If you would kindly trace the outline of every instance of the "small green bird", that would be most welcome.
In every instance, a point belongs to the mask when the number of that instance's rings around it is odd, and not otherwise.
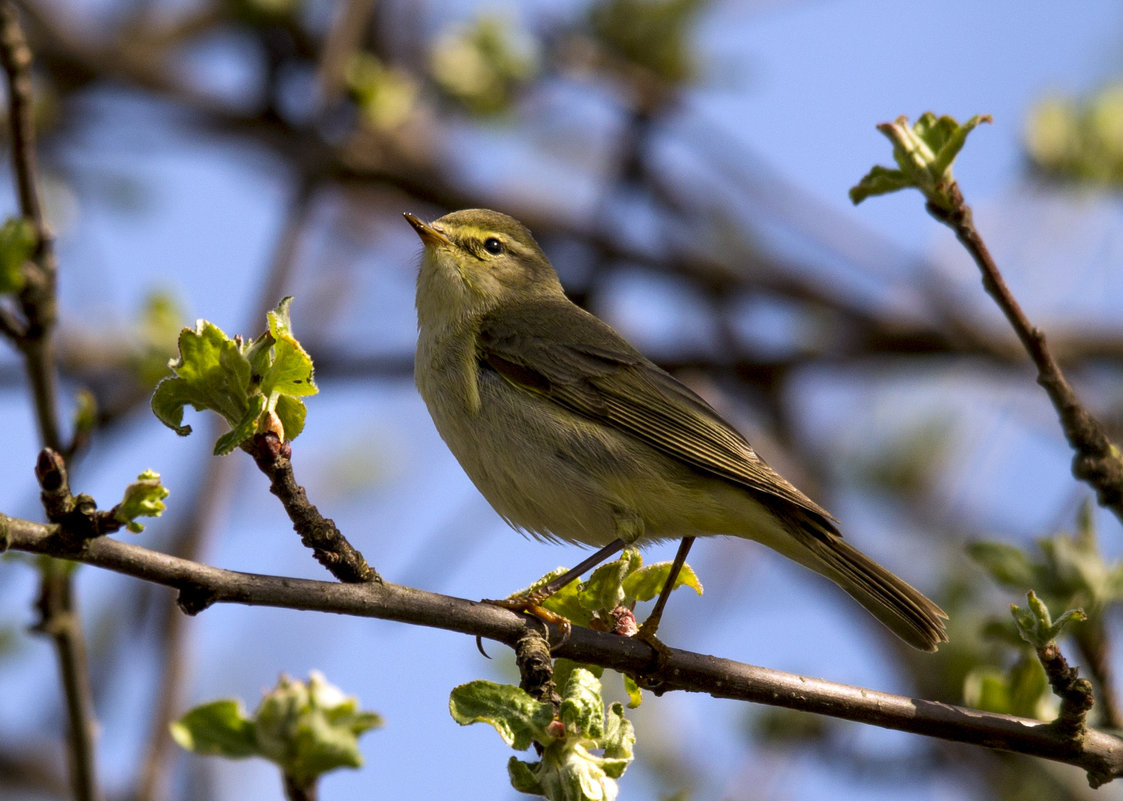
[[[699,396],[637,351],[606,323],[567,300],[555,271],[527,228],[511,217],[491,210],[471,209],[454,212],[430,223],[405,215],[425,245],[416,294],[419,329],[414,379],[442,438],[481,493],[508,524],[539,539],[603,547],[547,591],[551,592],[628,544],[680,539],[679,565],[695,536],[730,535],[758,541],[838,584],[901,639],[920,650],[933,651],[946,639],[944,611],[920,592],[842,540],[834,518],[766,464],[745,439]],[[545,595],[539,593],[514,605],[533,608]],[[666,589],[652,617],[662,613]]]

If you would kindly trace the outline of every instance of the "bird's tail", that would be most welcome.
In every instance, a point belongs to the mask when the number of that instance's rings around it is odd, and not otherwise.
[[[796,561],[835,582],[895,634],[910,645],[923,651],[935,651],[940,643],[948,641],[945,625],[947,615],[940,607],[906,582],[875,562],[845,541],[830,522],[809,514],[790,528],[800,546],[784,553]]]

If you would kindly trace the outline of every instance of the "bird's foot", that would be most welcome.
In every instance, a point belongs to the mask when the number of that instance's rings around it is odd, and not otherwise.
[[[498,600],[485,599],[481,602],[515,611],[527,614],[558,627],[562,634],[561,640],[550,647],[554,648],[559,647],[567,641],[571,633],[572,625],[569,619],[548,609],[540,604],[545,599],[537,593],[532,592]]]

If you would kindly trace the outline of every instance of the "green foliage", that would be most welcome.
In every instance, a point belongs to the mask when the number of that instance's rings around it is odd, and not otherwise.
[[[323,773],[342,767],[359,767],[363,763],[357,740],[365,731],[382,726],[381,718],[375,713],[359,710],[357,698],[346,696],[314,670],[306,683],[282,676],[277,686],[266,694],[252,717],[247,716],[240,701],[223,699],[196,707],[170,726],[172,736],[183,748],[199,754],[221,756],[234,759],[261,756],[277,764],[298,786],[308,787]]]
[[[13,217],[6,220],[0,228],[0,294],[20,292],[26,281],[24,266],[34,253],[38,245],[38,238],[33,224],[27,219],[20,217]]]
[[[1087,620],[1087,616],[1082,609],[1071,609],[1064,612],[1055,622],[1047,607],[1032,590],[1027,593],[1028,609],[1011,604],[1011,612],[1021,637],[1039,651],[1054,642],[1068,623],[1075,621],[1081,622]]]
[[[975,115],[962,125],[949,116],[937,117],[931,112],[925,112],[911,128],[906,117],[900,117],[893,123],[883,123],[877,127],[893,143],[893,157],[899,169],[876,166],[850,190],[850,198],[855,205],[870,197],[909,188],[919,189],[929,204],[943,210],[952,210],[957,204],[950,192],[955,183],[952,166],[969,133],[981,123],[992,121],[989,115]]]
[[[670,574],[671,562],[661,562],[644,567],[642,557],[637,549],[629,548],[623,551],[618,559],[600,565],[586,581],[571,582],[546,600],[542,605],[576,624],[601,630],[612,630],[614,626],[614,611],[620,608],[634,609],[637,602],[652,600],[658,595]],[[703,588],[693,569],[684,564],[673,588],[690,587],[701,596]],[[564,573],[563,568],[544,576],[523,592],[531,592]]]
[[[368,52],[359,52],[352,56],[348,63],[345,75],[347,89],[362,113],[364,122],[371,128],[384,131],[398,127],[412,116],[418,105],[419,87],[415,79],[408,73],[386,65],[374,55]]]
[[[450,714],[461,726],[482,721],[492,725],[500,735],[506,744],[517,750],[525,750],[535,741],[544,742],[550,739],[546,732],[554,718],[554,711],[550,704],[537,701],[519,687],[478,680],[455,688],[450,695]]]
[[[1086,504],[1080,512],[1076,533],[1061,533],[1037,541],[1039,553],[1036,557],[1012,545],[993,542],[977,542],[968,546],[968,554],[986,570],[1000,586],[1020,592],[1033,588],[1045,598],[1047,604],[1054,608],[1070,608],[1081,607],[1098,618],[1106,607],[1123,599],[1123,561],[1107,562],[1099,548],[1091,504]]]
[[[1106,610],[1123,598],[1123,562],[1106,562],[1099,548],[1095,530],[1092,504],[1086,503],[1080,511],[1076,533],[1061,532],[1037,541],[1035,549],[1023,549],[1006,543],[979,542],[968,545],[968,553],[1001,587],[1027,594],[1027,607],[1010,606],[1011,618],[991,619],[983,629],[991,642],[998,643],[1008,652],[1018,649],[1018,659],[1006,668],[976,664],[966,676],[963,684],[966,703],[995,712],[1049,719],[1055,717],[1057,704],[1038,661],[1020,644],[1023,640],[1039,651],[1059,637],[1069,623],[1086,620],[1085,610],[1096,619],[1093,623],[1070,631],[1080,646],[1094,648]],[[1054,619],[1048,608],[1067,610]]]
[[[301,397],[317,393],[311,358],[292,335],[289,314],[290,298],[285,298],[268,314],[269,330],[247,344],[239,336],[232,339],[210,322],[199,320],[194,329],[183,329],[179,338],[179,357],[168,363],[176,376],[166,378],[158,385],[152,399],[152,408],[157,417],[183,437],[191,433],[191,426],[182,425],[184,407],[190,405],[197,411],[212,410],[224,418],[232,430],[216,441],[214,452],[219,455],[228,453],[260,431],[275,430],[282,439],[294,439],[303,429],[306,410]]]
[[[964,682],[964,702],[970,706],[995,713],[1021,716],[1045,720],[1051,719],[1056,716],[1057,700],[1051,693],[1045,672],[1038,659],[1024,652],[1009,669],[1004,670],[991,666],[978,666],[970,672]]]
[[[76,393],[74,409],[71,416],[76,439],[89,436],[95,429],[97,422],[97,414],[98,410],[96,396],[88,390],[82,389]]]
[[[612,801],[618,794],[617,780],[633,759],[634,731],[619,703],[611,705],[606,718],[599,680],[588,669],[575,668],[570,671],[562,693],[562,700],[556,719],[551,704],[536,701],[521,688],[484,681],[474,681],[454,689],[450,697],[450,714],[461,726],[481,721],[492,725],[506,742],[517,750],[525,750],[534,741],[542,747],[539,762],[526,762],[513,757],[508,762],[508,770],[512,786],[521,792],[544,796],[551,801]],[[601,757],[590,752],[601,750]]]
[[[686,84],[695,77],[697,69],[689,40],[692,24],[706,4],[706,0],[610,0],[592,4],[589,22],[592,34],[607,50],[623,60],[647,69],[670,85]]]
[[[1034,167],[1043,174],[1059,180],[1117,187],[1123,185],[1123,85],[1116,84],[1107,87],[1088,99],[1078,100],[1055,96],[1041,100],[1029,114],[1025,127],[1024,139],[1026,151]]]
[[[625,618],[634,624],[633,610],[638,602],[647,601],[657,597],[667,580],[673,563],[669,561],[644,566],[641,554],[634,548],[626,548],[618,559],[600,565],[586,581],[571,582],[546,599],[542,605],[549,610],[564,617],[572,623],[602,631],[613,631],[629,637],[637,631],[634,626],[620,625]],[[689,587],[701,595],[704,589],[690,565],[683,565],[673,588]],[[629,708],[637,708],[641,703],[641,689],[630,677],[624,676],[624,688],[629,698]],[[514,596],[530,593],[565,573],[566,568],[559,568],[542,577],[529,587]],[[594,670],[593,666],[583,665],[586,670]],[[563,665],[567,660],[558,660]]]
[[[144,526],[135,519],[139,517],[160,517],[166,507],[162,500],[169,495],[169,491],[161,484],[160,474],[147,469],[139,475],[137,481],[127,486],[122,501],[114,508],[114,519],[124,524],[130,532],[137,533],[143,531]]]
[[[168,292],[156,291],[148,294],[140,311],[138,323],[133,332],[134,349],[130,359],[130,366],[143,386],[155,387],[161,379],[167,375],[168,365],[167,353],[176,341],[186,315],[173,295]]]
[[[477,115],[491,115],[508,111],[521,87],[538,75],[540,61],[538,42],[506,16],[486,14],[477,18],[472,24],[452,27],[438,37],[430,56],[430,72],[437,86]]]

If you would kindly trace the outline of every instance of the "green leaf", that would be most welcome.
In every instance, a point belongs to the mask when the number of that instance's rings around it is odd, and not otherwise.
[[[544,795],[543,789],[537,778],[535,771],[541,763],[530,763],[519,760],[516,756],[511,756],[508,762],[508,772],[511,785],[516,791],[533,795]]]
[[[322,774],[341,767],[360,767],[363,761],[357,740],[363,732],[381,725],[381,718],[374,713],[358,711],[358,701],[331,685],[317,671],[313,670],[307,683],[282,677],[277,686],[264,697],[255,714],[254,727],[258,753],[280,766],[284,773],[301,786],[309,786]]]
[[[1020,548],[1003,543],[986,541],[968,543],[967,553],[973,560],[986,570],[997,583],[1008,588],[1022,591],[1036,583],[1037,574],[1028,556]]]
[[[307,413],[306,405],[298,398],[282,395],[278,399],[274,410],[283,427],[285,439],[291,440],[296,438],[303,431]]]
[[[470,24],[461,24],[448,28],[439,35],[430,57],[430,71],[436,84],[448,95],[456,99],[470,111],[479,115],[494,115],[507,111],[517,98],[519,90],[538,73],[540,62],[539,43],[531,34],[506,15],[483,14]]]
[[[244,758],[255,755],[257,751],[253,722],[247,717],[239,700],[219,700],[195,707],[178,720],[170,724],[170,731],[173,738],[184,749],[203,755],[215,755],[230,758]]]
[[[349,94],[362,114],[362,121],[368,127],[384,131],[396,128],[407,122],[419,107],[420,85],[414,75],[407,71],[386,64],[370,52],[358,52],[350,57],[345,70],[345,79]]]
[[[642,702],[642,689],[638,683],[630,676],[624,674],[623,678],[624,688],[628,698],[628,708],[635,709],[641,706]]]
[[[573,670],[565,686],[560,716],[566,727],[567,737],[546,745],[540,764],[529,766],[543,794],[550,799],[581,799],[585,801],[603,801],[616,798],[618,789],[615,779],[619,778],[633,759],[634,731],[631,723],[624,718],[623,707],[618,703],[612,704],[606,722],[600,681],[589,671],[578,668]],[[603,756],[594,755],[590,749],[602,749]]]
[[[249,397],[247,406],[239,420],[229,421],[232,426],[230,431],[219,437],[213,450],[215,455],[227,455],[235,449],[243,442],[251,438],[257,430],[257,424],[266,404],[266,398],[260,394],[254,394]]]
[[[572,671],[563,689],[559,716],[568,731],[580,732],[584,738],[596,739],[604,735],[604,708],[601,696],[601,682],[590,672],[581,667]]]
[[[231,430],[219,438],[215,446],[215,454],[227,454],[260,431],[272,431],[289,441],[304,429],[306,410],[300,398],[317,392],[311,359],[292,334],[289,313],[291,298],[285,298],[268,315],[270,330],[247,345],[239,338],[231,338],[209,322],[199,320],[194,331],[184,328],[179,337],[179,357],[168,364],[176,375],[160,382],[153,396],[152,407],[158,418],[181,435],[190,434],[191,427],[182,425],[183,409],[189,404],[198,411],[210,410],[222,415]]]
[[[553,708],[550,704],[538,702],[520,688],[482,680],[477,680],[454,688],[450,695],[450,714],[461,726],[483,721],[493,726],[507,744],[520,751],[527,749],[534,740],[543,743],[553,740],[546,730],[554,717]]]
[[[160,517],[166,508],[163,499],[169,496],[169,491],[161,483],[160,475],[153,471],[147,470],[138,475],[138,479],[126,488],[123,499],[114,510],[114,518],[123,523],[130,532],[137,533],[143,531],[144,526],[135,520],[139,517]]]
[[[633,724],[624,717],[623,705],[617,702],[612,704],[609,710],[604,735],[602,739],[606,771],[611,778],[619,778],[628,764],[634,759],[633,752],[636,738]],[[610,760],[613,766],[610,770],[608,764]]]
[[[627,602],[623,589],[623,580],[638,566],[639,552],[628,549],[617,559],[603,564],[594,570],[589,579],[582,584],[580,593],[582,606],[591,611],[604,610],[611,610]]]
[[[704,0],[608,0],[590,5],[590,26],[593,37],[610,53],[615,57],[634,64],[671,87],[688,83],[697,72],[696,57],[692,50],[692,27],[705,5]]]
[[[968,134],[981,123],[993,121],[989,115],[976,115],[961,125],[949,116],[938,117],[931,112],[925,112],[911,128],[906,117],[902,116],[892,123],[883,123],[877,127],[893,144],[893,157],[899,169],[894,170],[876,165],[850,192],[851,202],[858,204],[868,197],[914,187],[921,191],[927,202],[941,209],[951,210],[957,203],[951,190],[955,183],[952,168],[955,159],[964,145]]]
[[[300,786],[310,786],[320,774],[341,767],[358,767],[363,763],[356,739],[366,731],[383,724],[376,713],[358,710],[358,701],[326,682],[321,674],[313,671],[307,683],[282,677],[275,688],[266,694],[252,718],[247,717],[239,701],[221,700],[197,707],[171,726],[173,738],[182,746],[197,753],[238,758],[261,756],[275,763]]]
[[[190,405],[197,411],[212,410],[223,416],[232,426],[242,420],[248,408],[251,377],[252,373],[249,362],[240,351],[238,344],[212,323],[200,319],[193,330],[184,328],[179,337],[179,357],[168,363],[175,375],[160,382],[152,398],[152,408],[157,417],[179,434],[185,436],[190,433],[192,427],[181,425],[185,406]]]
[[[292,297],[283,298],[276,308],[268,313],[269,331],[273,341],[273,358],[261,379],[261,391],[268,397],[279,395],[294,397],[314,395],[319,391],[313,379],[313,364],[311,358],[292,334],[289,309]]]
[[[1053,620],[1046,606],[1031,589],[1027,594],[1028,608],[1024,609],[1011,604],[1011,611],[1021,637],[1037,649],[1045,648],[1057,638],[1065,626],[1070,622],[1087,620],[1087,615],[1080,609],[1066,610],[1056,621]]]
[[[661,592],[667,580],[673,563],[668,561],[654,564],[638,569],[626,578],[623,584],[624,593],[629,598],[641,601],[652,600]],[[704,592],[701,583],[693,569],[685,563],[677,576],[673,589],[685,586],[694,589],[699,596]]]
[[[19,217],[13,217],[6,220],[0,228],[0,294],[20,292],[26,282],[25,265],[33,256],[38,246],[38,237],[34,226],[29,219]]]
[[[1055,700],[1051,693],[1046,675],[1039,661],[1034,658],[1023,658],[1014,663],[1009,670],[1004,672],[994,667],[982,666],[972,669],[964,679],[964,701],[969,706],[994,713],[1048,719],[1055,715]]]
[[[857,205],[869,197],[893,193],[902,189],[909,188],[912,184],[903,171],[886,167],[876,164],[856,185],[849,190],[849,196],[853,204]]]

